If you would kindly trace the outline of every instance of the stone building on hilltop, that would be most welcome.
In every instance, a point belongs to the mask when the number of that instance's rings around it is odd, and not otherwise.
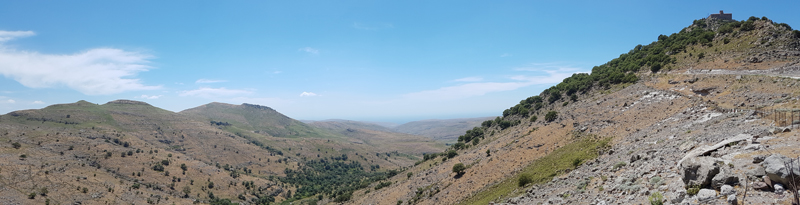
[[[719,14],[710,14],[708,17],[708,19],[713,19],[728,20],[732,20],[732,13],[724,13],[723,10],[720,10]]]

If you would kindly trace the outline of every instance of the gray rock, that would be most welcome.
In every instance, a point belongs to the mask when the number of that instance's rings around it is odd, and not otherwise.
[[[685,185],[700,185],[701,187],[705,187],[711,184],[713,178],[720,172],[720,168],[717,164],[713,158],[707,157],[697,157],[693,158],[689,158],[681,164],[682,179]]]
[[[695,198],[699,201],[704,202],[709,201],[716,198],[717,194],[717,193],[715,190],[711,189],[701,189],[695,196]]]
[[[756,151],[760,149],[760,144],[751,144],[747,145],[742,149],[752,151]],[[756,162],[756,160],[755,158],[753,163],[759,163],[761,162],[759,161],[760,162]],[[763,159],[760,160],[763,161]]]
[[[630,161],[628,162],[632,163],[636,161],[641,159],[641,156],[638,154],[634,154],[636,155],[631,155]]]
[[[754,182],[752,185],[753,189],[761,190],[765,190],[768,189],[769,186],[764,182]]]
[[[562,198],[558,197],[552,197],[547,200],[547,202],[550,204],[563,204],[564,202]]]
[[[735,194],[730,194],[732,195],[728,195],[727,199],[727,203],[733,205],[739,204],[738,203],[738,202],[737,198]]]
[[[755,164],[763,162],[766,158],[766,156],[760,155],[759,156],[755,156],[753,159],[753,163]]]
[[[685,200],[686,194],[686,190],[682,189],[679,189],[678,191],[668,194],[668,199],[674,204],[678,204]]]
[[[728,195],[735,194],[735,191],[732,186],[728,185],[723,185],[720,189],[720,194],[723,195]]]
[[[695,147],[696,143],[693,141],[689,141],[680,145],[679,148],[680,150],[685,152],[690,150]]]
[[[773,185],[773,183],[768,176],[763,176],[762,178],[764,182],[768,187],[772,187]]]
[[[777,183],[775,184],[774,185],[774,190],[776,194],[781,194],[785,192],[785,189],[782,184]]]
[[[790,176],[790,172],[794,172],[794,178],[800,178],[800,162],[795,161],[793,166],[790,171],[788,167],[786,167],[784,163],[788,163],[791,159],[787,157],[779,154],[773,154],[766,158],[762,164],[765,170],[766,174],[773,183],[791,184],[789,182],[792,176]]]
[[[715,188],[719,188],[726,184],[729,185],[733,185],[738,184],[739,180],[739,177],[734,174],[730,168],[724,167],[722,167],[720,172],[712,178],[712,186]]]
[[[760,178],[766,175],[766,173],[763,167],[760,166],[749,170],[745,173],[749,176],[757,177]]]

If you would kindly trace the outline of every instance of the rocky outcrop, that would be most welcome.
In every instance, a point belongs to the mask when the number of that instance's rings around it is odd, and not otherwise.
[[[800,162],[795,159],[792,167],[787,167],[786,164],[789,164],[791,159],[787,157],[780,154],[773,154],[768,157],[763,161],[762,165],[770,181],[774,183],[789,184],[790,180],[794,177],[794,179],[800,181]]]

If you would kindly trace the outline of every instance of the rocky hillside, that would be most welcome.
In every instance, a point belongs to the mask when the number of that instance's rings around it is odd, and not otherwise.
[[[505,111],[502,118],[485,122],[459,137],[459,141],[444,153],[427,155],[424,160],[399,175],[355,193],[349,204],[646,204],[790,204],[798,190],[792,186],[792,178],[800,181],[800,162],[787,169],[783,164],[800,157],[800,136],[793,129],[800,125],[800,113],[797,109],[800,93],[800,31],[768,19],[752,17],[743,21],[697,20],[676,34],[659,36],[657,41],[644,46],[640,45],[603,65],[596,66],[591,74],[577,74]]]
[[[53,105],[42,109],[17,111],[0,116],[0,201],[9,204],[189,204],[193,202],[259,204],[279,202],[306,202],[346,200],[351,192],[363,184],[396,175],[399,169],[411,165],[422,157],[422,153],[439,152],[443,145],[422,137],[400,139],[380,133],[368,133],[358,138],[317,129],[283,115],[267,107],[254,105],[231,105],[215,103],[179,113],[170,112],[139,101],[119,100],[100,105],[84,101],[68,104]],[[363,142],[371,138],[379,139],[382,146],[374,146]],[[326,180],[307,180],[326,177]]]

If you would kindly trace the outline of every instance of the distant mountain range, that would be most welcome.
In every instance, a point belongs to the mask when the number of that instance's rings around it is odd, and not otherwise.
[[[388,132],[395,132],[423,136],[439,141],[451,143],[455,143],[460,135],[464,135],[466,131],[479,126],[486,120],[492,120],[496,117],[481,117],[479,118],[442,119],[434,119],[414,121],[398,125],[391,123],[367,122],[344,120],[337,119],[318,121],[302,121],[316,127],[336,127],[340,128],[344,127],[364,129]]]

